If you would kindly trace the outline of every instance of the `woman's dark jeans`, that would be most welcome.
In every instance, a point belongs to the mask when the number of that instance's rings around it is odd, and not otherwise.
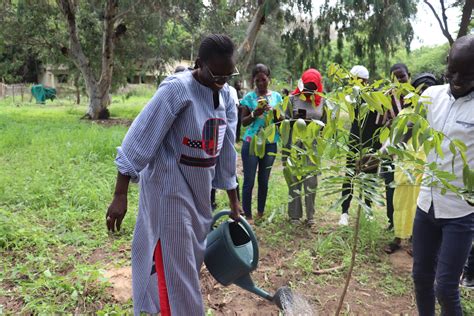
[[[268,184],[272,166],[275,159],[275,155],[269,155],[269,153],[277,153],[277,143],[266,144],[265,155],[262,159],[258,157],[250,154],[250,142],[243,141],[241,153],[242,157],[244,177],[242,193],[242,206],[246,217],[252,217],[251,207],[252,201],[252,193],[258,166],[258,211],[261,215],[264,212],[268,189]]]
[[[464,276],[470,279],[473,279],[474,277],[474,245],[472,245],[468,259],[464,268]]]
[[[463,268],[471,248],[474,226],[474,213],[459,218],[445,219],[438,219],[434,217],[435,210],[432,205],[428,214],[418,208],[415,217],[413,233],[413,277],[418,311],[420,316],[430,316],[435,315],[435,294],[441,307],[441,315],[462,315],[459,291],[459,283]]]

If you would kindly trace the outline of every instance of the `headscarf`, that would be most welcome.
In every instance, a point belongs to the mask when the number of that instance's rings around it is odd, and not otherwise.
[[[414,78],[411,84],[412,84],[413,87],[417,88],[419,85],[424,84],[428,87],[433,85],[437,85],[438,83],[437,79],[436,78],[433,74],[429,73],[421,73]]]
[[[322,77],[319,71],[311,68],[307,70],[302,74],[301,80],[296,88],[292,93],[292,95],[298,95],[302,93],[302,91],[304,84],[309,83],[314,83],[317,87],[317,92],[322,93],[323,89]],[[314,104],[315,106],[319,106],[321,104],[322,98],[319,94],[314,94],[315,103]],[[306,96],[306,100],[307,102],[311,102],[311,96]]]

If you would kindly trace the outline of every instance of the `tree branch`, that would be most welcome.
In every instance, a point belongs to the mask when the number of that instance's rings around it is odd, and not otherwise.
[[[430,8],[438,22],[443,34],[448,40],[450,44],[451,47],[454,42],[454,41],[448,30],[444,28],[443,23],[440,18],[432,4],[427,0],[424,0],[424,4],[425,2]],[[443,15],[445,15],[445,12],[443,12]],[[442,2],[443,2],[443,0],[439,0]],[[444,3],[443,6],[444,8]]]
[[[114,62],[115,34],[114,21],[115,23],[118,6],[118,0],[107,0],[105,7],[104,22],[104,27],[102,43],[102,61],[101,66],[102,66],[99,85],[103,88],[99,90],[103,93],[108,93],[112,77]]]
[[[459,29],[458,33],[457,38],[467,35],[468,27],[470,23],[473,9],[474,7],[474,0],[466,0],[462,10],[462,16],[461,21],[459,25]]]
[[[444,0],[440,0],[441,10],[444,25],[444,29],[445,29],[447,33],[449,33],[448,24],[447,20],[448,20],[446,13],[446,9],[445,7]]]
[[[265,1],[262,1],[263,3],[259,5],[247,29],[245,38],[237,50],[236,57],[237,63],[242,62],[248,54],[250,54],[255,45],[258,33],[260,29],[262,24],[262,20],[265,16]]]
[[[143,1],[141,0],[136,0],[129,8],[115,15],[114,21],[118,21],[128,14],[131,11],[139,4]]]

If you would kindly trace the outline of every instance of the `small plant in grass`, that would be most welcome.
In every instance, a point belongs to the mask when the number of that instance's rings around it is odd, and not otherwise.
[[[313,270],[313,262],[314,258],[313,258],[309,249],[303,249],[298,251],[295,255],[295,260],[294,258],[293,266],[304,273],[306,277],[310,276],[312,274]]]

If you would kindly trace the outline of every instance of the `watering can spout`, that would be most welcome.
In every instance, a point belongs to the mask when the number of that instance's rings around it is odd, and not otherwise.
[[[265,291],[257,287],[254,283],[249,274],[246,275],[242,276],[234,281],[233,283],[242,288],[259,296],[265,299],[272,301],[273,298],[274,297]]]

